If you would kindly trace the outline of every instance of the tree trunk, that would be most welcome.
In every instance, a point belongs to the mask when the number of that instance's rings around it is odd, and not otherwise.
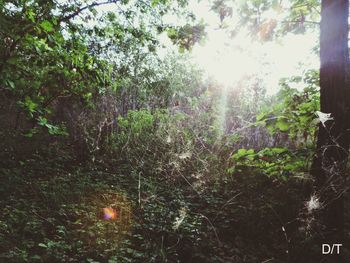
[[[316,154],[311,169],[311,174],[315,179],[315,193],[321,204],[321,211],[320,222],[324,227],[321,232],[322,234],[320,240],[322,244],[343,243],[344,239],[344,203],[343,199],[344,185],[344,174],[348,157],[350,137],[350,89],[348,75],[349,64],[348,41],[348,26],[349,4],[348,0],[322,0],[321,5],[320,44],[320,58],[321,62],[320,75],[320,94],[321,112],[326,113],[330,113],[333,119],[320,124],[318,133]],[[328,256],[326,262],[342,262],[338,256]],[[320,248],[321,254],[321,243]]]

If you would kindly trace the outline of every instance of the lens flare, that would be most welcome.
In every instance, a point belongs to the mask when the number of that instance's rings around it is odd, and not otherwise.
[[[107,208],[103,208],[104,215],[104,219],[109,220],[115,220],[117,217],[117,211],[114,209],[110,207],[105,207]]]

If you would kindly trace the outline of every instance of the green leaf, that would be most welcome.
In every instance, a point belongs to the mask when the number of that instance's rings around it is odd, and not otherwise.
[[[47,248],[47,245],[43,243],[39,243],[38,246],[43,248]]]
[[[13,82],[10,80],[6,80],[7,85],[12,89],[15,89],[15,85],[14,82]]]
[[[27,11],[27,15],[28,19],[32,22],[35,22],[35,16],[34,18],[35,14],[33,11],[34,10],[29,10]]]
[[[42,126],[46,126],[48,122],[48,120],[47,119],[43,117],[39,117],[38,120],[38,124]]]
[[[46,20],[41,23],[40,24],[41,28],[47,33],[48,33],[53,31],[53,27],[52,23],[47,20]]]
[[[289,151],[285,148],[273,148],[270,150],[274,153],[278,153],[277,154],[283,153]]]
[[[36,109],[38,105],[35,102],[34,103],[28,95],[25,99],[24,105],[28,111],[28,112],[32,114]]]
[[[290,126],[290,124],[288,122],[287,123],[285,119],[279,119],[276,124],[277,127],[280,131],[285,132],[289,130]]]
[[[265,113],[263,112],[261,113],[256,116],[256,120],[259,121],[260,121],[265,117]]]

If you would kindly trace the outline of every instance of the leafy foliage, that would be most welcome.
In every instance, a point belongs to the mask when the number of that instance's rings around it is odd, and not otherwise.
[[[314,144],[314,137],[311,137],[315,134],[316,122],[316,113],[319,109],[318,77],[318,72],[311,70],[306,73],[304,77],[296,77],[289,80],[286,79],[281,81],[282,88],[278,96],[282,103],[276,104],[272,110],[264,111],[257,116],[257,120],[259,124],[266,126],[271,133],[281,132],[284,133],[288,133],[291,139],[306,146]],[[305,88],[301,92],[290,86],[301,83]]]
[[[0,88],[2,92],[0,122],[4,123],[0,130],[0,203],[0,262],[201,262],[205,263],[240,262],[315,262],[319,247],[305,251],[305,244],[314,242],[308,236],[312,214],[306,209],[304,189],[312,184],[308,172],[315,141],[316,113],[319,109],[318,72],[310,70],[301,76],[281,80],[279,94],[269,97],[258,76],[246,76],[237,85],[240,89],[227,90],[210,78],[205,80],[203,72],[189,62],[188,50],[205,39],[205,22],[196,20],[185,8],[187,1],[154,0],[150,1],[102,1],[1,1],[0,6]],[[213,1],[212,11],[219,15],[222,29],[235,30],[224,26],[224,20],[238,13],[239,22],[264,41],[288,32],[303,33],[307,23],[317,24],[318,1],[290,1],[291,12],[286,13],[281,1],[258,0],[229,2]],[[159,35],[167,35],[180,52],[169,52],[163,56]],[[180,26],[165,22],[164,16],[175,13],[187,18],[187,22]],[[282,22],[268,16],[269,12],[285,13]],[[114,214],[110,218],[103,215],[106,210]],[[222,104],[225,100],[229,103],[225,109]]]
[[[293,0],[288,2],[284,2],[276,0],[250,0],[248,1],[237,1],[235,6],[238,10],[237,14],[240,16],[240,22],[238,27],[244,26],[248,28],[253,38],[263,41],[268,41],[272,40],[276,37],[292,32],[293,33],[300,34],[304,33],[308,30],[312,30],[318,27],[320,19],[320,5],[318,1],[312,0],[305,1]],[[215,1],[212,9],[219,13],[221,19],[220,9],[224,12],[227,1]],[[238,30],[235,28],[231,28],[235,32]]]
[[[133,81],[133,86],[139,84],[134,79],[139,73],[132,62],[139,63],[144,55],[143,47],[147,46],[150,51],[155,50],[158,42],[156,37],[159,32],[151,29],[151,24],[159,24],[163,31],[168,27],[161,25],[161,17],[169,11],[170,2],[166,1],[154,1],[149,4],[138,1],[131,3],[127,1],[86,2],[81,8],[81,2],[73,1],[58,3],[50,1],[42,5],[37,1],[28,2],[24,1],[12,2],[4,1],[1,6],[0,34],[4,42],[0,50],[1,61],[0,68],[0,81],[1,89],[17,99],[18,105],[34,124],[48,129],[51,134],[60,133],[58,123],[51,123],[55,113],[54,108],[59,102],[61,98],[72,97],[77,102],[82,101],[89,106],[93,97],[98,94],[104,93],[108,89],[118,90],[128,80]],[[96,10],[105,4],[118,9],[115,13],[109,11],[106,15],[107,19],[101,19],[101,13]],[[130,19],[138,19],[142,22],[138,25],[130,25]],[[198,40],[193,38],[186,46],[188,48]],[[50,126],[41,124],[43,119],[47,119]],[[130,71],[134,71],[132,78],[128,77]],[[88,23],[92,26],[83,26],[82,22]],[[180,1],[179,5],[184,5],[185,1]],[[127,62],[122,59],[133,58]],[[123,7],[130,9],[124,12]],[[187,36],[179,36],[181,40]],[[157,14],[150,17],[150,13]]]

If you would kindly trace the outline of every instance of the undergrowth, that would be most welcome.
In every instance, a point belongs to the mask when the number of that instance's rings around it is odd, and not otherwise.
[[[267,109],[247,126],[235,119],[231,120],[231,126],[238,126],[235,131],[228,132],[218,125],[216,117],[208,113],[207,97],[188,108],[150,110],[150,109],[131,110],[124,116],[118,116],[112,130],[90,129],[91,123],[87,122],[80,133],[85,140],[84,155],[78,154],[70,138],[43,138],[34,136],[29,138],[1,133],[1,145],[4,149],[0,157],[0,202],[2,209],[0,213],[0,262],[198,262],[202,263],[251,262],[314,262],[319,248],[314,248],[310,233],[310,216],[307,211],[306,202],[313,182],[308,175],[314,145],[312,136],[304,136],[303,129],[316,117],[310,113],[317,107],[314,96],[315,90],[297,91],[287,87],[283,90],[292,96]],[[295,111],[297,103],[303,105],[302,112]],[[114,212],[108,219],[104,211]],[[313,128],[309,127],[308,134],[313,133]],[[22,139],[21,144],[15,143],[18,138]],[[284,121],[293,118],[297,121]]]
[[[1,212],[0,255],[2,262],[256,262],[272,259],[276,262],[288,262],[288,255],[295,247],[294,233],[299,224],[298,213],[302,199],[301,182],[297,179],[282,181],[267,177],[262,174],[228,174],[219,180],[209,180],[199,188],[195,188],[180,175],[175,181],[134,171],[129,164],[121,163],[115,167],[110,164],[93,163],[71,164],[67,158],[56,158],[48,153],[49,161],[42,152],[31,159],[9,161],[1,170],[0,204],[3,208]],[[112,207],[119,213],[116,221],[104,220],[102,211],[103,207]]]

